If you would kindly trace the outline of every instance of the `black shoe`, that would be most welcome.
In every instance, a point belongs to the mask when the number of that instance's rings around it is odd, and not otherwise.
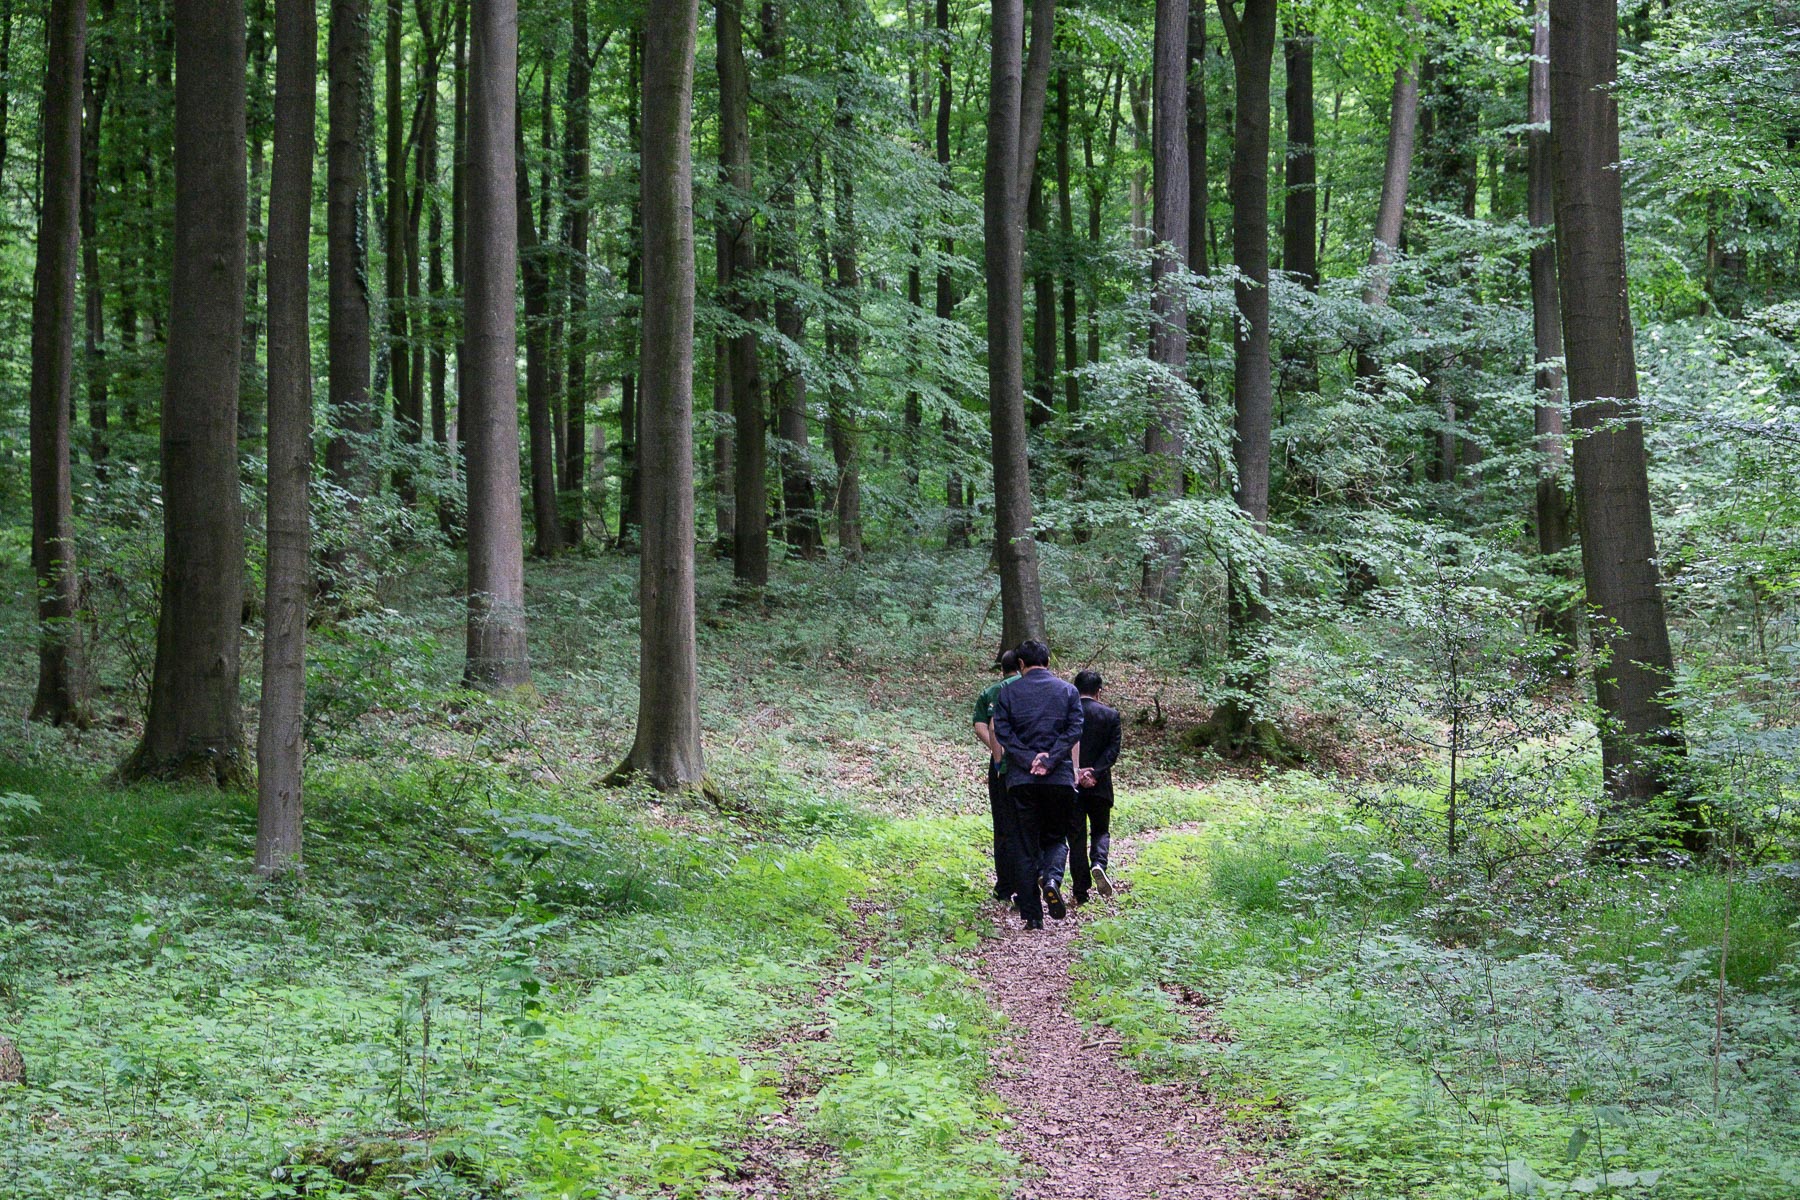
[[[1025,923],[1025,929],[1029,931],[1034,930],[1044,930],[1044,925],[1042,919],[1028,919]]]
[[[1043,895],[1046,907],[1051,917],[1058,920],[1064,919],[1067,914],[1067,907],[1060,890],[1056,884],[1046,881],[1043,886]]]
[[[1078,906],[1087,904],[1089,901],[1089,894],[1084,892],[1073,895],[1073,903]]]
[[[1112,896],[1115,889],[1104,865],[1095,865],[1092,869],[1093,882],[1096,889],[1104,896]]]

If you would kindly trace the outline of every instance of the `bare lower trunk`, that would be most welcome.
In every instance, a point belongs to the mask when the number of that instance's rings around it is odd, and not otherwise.
[[[384,300],[387,328],[388,371],[396,436],[404,444],[416,444],[420,437],[420,416],[411,409],[413,399],[406,299],[407,269],[407,185],[405,171],[405,115],[402,97],[403,0],[386,0],[386,34],[384,45],[386,107],[385,208],[385,283]],[[404,463],[395,470],[395,484],[403,503],[410,507],[415,501],[415,487]]]
[[[742,0],[721,0],[717,5],[717,63],[720,83],[721,167],[729,192],[720,240],[721,254],[720,288],[733,315],[747,326],[758,319],[757,303],[745,288],[745,279],[755,268],[754,211],[747,202],[753,194],[749,124],[749,88],[742,43]],[[734,438],[733,564],[736,581],[751,587],[766,586],[769,568],[765,409],[757,336],[747,328],[727,341],[727,359]]]
[[[1188,256],[1190,188],[1186,107],[1187,76],[1188,0],[1157,0],[1153,56],[1154,113],[1152,135],[1154,249],[1151,264],[1150,359],[1167,374],[1168,383],[1159,390],[1152,419],[1145,432],[1146,491],[1154,503],[1180,498],[1184,491],[1184,397],[1178,380],[1185,376],[1187,360],[1187,317],[1183,279]],[[1157,533],[1155,546],[1143,563],[1141,591],[1148,603],[1162,604],[1179,585],[1183,559],[1181,541],[1170,533]]]
[[[1530,68],[1529,121],[1533,127],[1528,136],[1528,217],[1536,237],[1530,259],[1536,391],[1535,430],[1539,460],[1535,512],[1539,550],[1545,557],[1562,555],[1572,545],[1571,508],[1566,485],[1567,453],[1564,436],[1563,353],[1555,256],[1553,183],[1550,156],[1547,2],[1539,0],[1533,36],[1533,58]],[[1546,605],[1540,615],[1539,628],[1572,649],[1575,642],[1575,608],[1568,603]]]
[[[640,561],[640,694],[636,738],[620,773],[641,773],[652,786],[664,790],[701,786],[705,775],[698,707],[697,653],[695,637],[694,518],[692,443],[692,370],[695,273],[692,215],[691,103],[697,20],[697,0],[672,0],[648,8],[645,23],[641,189],[644,285],[642,354],[643,412],[641,444],[643,527]]]
[[[39,223],[33,304],[30,394],[30,471],[33,520],[32,555],[38,607],[38,679],[31,717],[58,725],[84,722],[82,651],[78,621],[79,589],[72,514],[70,409],[73,389],[76,260],[79,242],[83,75],[87,28],[86,0],[53,0],[48,15],[48,48],[42,116],[42,175],[45,195]]]
[[[462,391],[459,422],[467,449],[468,624],[465,682],[484,691],[516,688],[530,684],[526,629],[518,446],[516,293],[518,221],[514,152],[517,67],[517,0],[472,0],[470,11],[466,265]]]
[[[565,199],[564,231],[568,252],[566,283],[570,316],[567,347],[567,388],[564,402],[568,439],[561,486],[565,544],[579,545],[584,538],[587,464],[588,353],[587,324],[587,260],[590,224],[588,178],[590,167],[590,96],[592,65],[590,57],[587,16],[589,0],[571,0],[571,50],[565,92],[563,187]]]
[[[995,493],[995,555],[1001,575],[1002,641],[1008,645],[1044,634],[1045,620],[1032,518],[1023,376],[1023,226],[1041,128],[1054,22],[1053,0],[1041,0],[1034,5],[1030,67],[1024,63],[1024,24],[1021,0],[998,0],[993,4],[987,149],[984,183],[984,212],[990,424]]]
[[[310,517],[308,497],[312,463],[312,399],[308,275],[316,96],[317,21],[311,0],[275,0],[277,69],[267,256],[268,288],[268,485],[264,639],[257,756],[259,801],[255,869],[271,876],[298,869],[302,865],[305,645],[310,577]]]
[[[120,772],[125,778],[180,777],[237,785],[246,777],[239,690],[244,543],[237,456],[237,409],[246,264],[245,29],[243,0],[187,0],[173,9],[179,61],[175,82],[175,196],[173,265],[162,417],[164,560],[155,667],[143,740]]]
[[[561,552],[563,527],[558,510],[558,477],[554,438],[549,357],[551,349],[549,265],[545,248],[541,246],[533,220],[529,173],[521,167],[514,172],[516,193],[516,222],[520,253],[526,352],[526,399],[535,557],[550,558]],[[522,163],[524,158],[522,130],[515,130],[515,156]],[[547,195],[539,199],[548,206]]]
[[[949,0],[936,0],[935,23],[940,45],[938,61],[938,97],[935,115],[935,150],[939,173],[939,186],[947,194],[954,192],[950,174],[951,150],[950,137],[953,88],[953,44],[950,37]],[[953,463],[946,468],[945,493],[946,546],[952,550],[969,546],[970,525],[962,475]],[[945,265],[941,266],[935,283],[935,316],[943,322],[953,318],[955,305],[954,280],[948,265],[955,251],[954,239],[946,236],[939,246]],[[952,414],[946,410],[940,426],[952,456],[957,452],[958,431]]]
[[[621,508],[619,528],[619,544],[629,546],[635,542],[641,514],[638,460],[639,431],[638,372],[628,369],[621,378],[620,439],[620,476]],[[639,297],[638,320],[621,323],[627,335],[625,359],[628,364],[636,362],[641,339],[642,243],[641,199],[634,199],[628,231],[626,298]],[[641,27],[632,28],[628,47],[627,144],[634,157],[641,162],[643,141],[641,125],[643,34]]]
[[[1623,819],[1668,787],[1662,758],[1682,746],[1670,697],[1673,664],[1658,569],[1642,426],[1636,409],[1638,392],[1625,265],[1617,106],[1611,87],[1616,75],[1618,30],[1614,6],[1602,0],[1560,0],[1549,9],[1549,82],[1558,264],[1570,405],[1580,436],[1574,446],[1574,475],[1587,601],[1596,610],[1591,633],[1600,656],[1594,681],[1603,719],[1601,737],[1610,816]]]
[[[1311,29],[1299,24],[1284,42],[1286,76],[1285,97],[1286,131],[1283,242],[1282,269],[1310,290],[1316,290],[1319,282],[1317,256],[1317,208],[1314,93],[1314,37]]]
[[[362,115],[369,101],[370,0],[332,0],[328,51],[327,224],[328,294],[328,405],[332,434],[326,450],[326,475],[353,510],[374,490],[373,473],[369,466],[370,440],[380,423],[370,394],[371,356],[370,303],[367,269],[366,162],[362,150]],[[334,551],[327,557],[327,586],[342,597],[342,576],[351,555]]]
[[[1241,19],[1230,0],[1219,1],[1232,51],[1237,99],[1231,182],[1234,261],[1241,279],[1235,289],[1238,312],[1234,357],[1236,503],[1258,533],[1266,529],[1269,507],[1272,394],[1269,297],[1268,156],[1270,133],[1270,78],[1276,31],[1274,0],[1245,0]],[[1259,719],[1255,710],[1268,685],[1266,574],[1258,567],[1231,563],[1230,614],[1233,686],[1248,698],[1228,705],[1223,739],[1241,749],[1251,742]]]
[[[845,153],[833,163],[836,208],[831,247],[835,273],[832,286],[848,319],[840,323],[834,333],[841,353],[841,368],[835,373],[846,381],[842,386],[834,383],[828,390],[829,433],[837,474],[835,504],[839,550],[848,560],[857,561],[863,557],[863,534],[861,514],[860,439],[855,407],[860,395],[861,373],[859,232],[855,205],[854,166]],[[853,117],[847,92],[840,90],[836,122],[843,143],[850,143],[853,133]],[[844,6],[847,21],[850,6]]]

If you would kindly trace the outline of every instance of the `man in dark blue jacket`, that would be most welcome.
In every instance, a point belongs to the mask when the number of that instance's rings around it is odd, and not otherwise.
[[[1075,774],[1072,756],[1082,737],[1083,711],[1077,689],[1048,671],[1049,650],[1041,641],[1029,640],[1017,649],[1020,676],[1000,691],[994,703],[992,730],[1006,756],[1008,792],[1016,807],[1018,859],[1013,877],[1019,887],[1019,906],[1027,928],[1041,928],[1045,905],[1053,918],[1062,919],[1067,911],[1061,892],[1063,850],[1075,816]],[[1029,880],[1041,881],[1043,902]]]
[[[1114,798],[1111,770],[1120,753],[1122,737],[1119,711],[1099,701],[1103,681],[1099,673],[1086,669],[1076,675],[1073,683],[1080,695],[1084,713],[1077,778],[1078,816],[1071,846],[1074,869],[1073,885],[1077,901],[1085,901],[1089,885],[1109,897],[1114,890],[1107,871],[1110,842],[1110,819]],[[1085,836],[1089,853],[1084,857],[1075,851]]]

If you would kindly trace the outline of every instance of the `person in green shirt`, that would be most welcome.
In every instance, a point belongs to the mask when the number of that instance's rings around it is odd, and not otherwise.
[[[992,666],[1003,676],[988,685],[976,697],[973,714],[974,733],[987,752],[986,775],[993,829],[993,850],[996,883],[993,892],[994,898],[1003,902],[1013,898],[1020,888],[1011,877],[1016,850],[1016,812],[1007,792],[1004,754],[992,729],[993,707],[1000,690],[1018,678],[1016,653],[1009,649],[1001,652]]]

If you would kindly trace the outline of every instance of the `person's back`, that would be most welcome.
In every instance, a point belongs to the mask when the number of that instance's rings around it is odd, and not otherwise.
[[[1018,854],[1014,879],[1020,885],[1019,904],[1027,929],[1041,928],[1044,908],[1059,920],[1067,913],[1060,889],[1068,833],[1075,816],[1075,766],[1072,760],[1080,741],[1084,713],[1076,689],[1047,670],[1048,648],[1034,638],[1017,647],[1021,675],[1001,690],[995,702],[992,730],[1006,757],[1008,794],[1017,817]]]
[[[1074,687],[1046,669],[1026,671],[1003,688],[994,702],[994,730],[1006,751],[1008,787],[1026,784],[1059,785],[1072,788],[1075,782],[1071,753],[1079,741],[1082,721],[1079,697]],[[1038,755],[1047,756],[1046,772],[1034,775],[1031,768]]]
[[[1105,682],[1097,672],[1084,669],[1073,681],[1082,698],[1083,720],[1077,783],[1079,814],[1071,845],[1077,900],[1084,900],[1090,883],[1104,895],[1112,895],[1113,885],[1107,870],[1110,846],[1110,819],[1114,798],[1112,768],[1119,756],[1123,739],[1119,712],[1098,699]],[[1085,854],[1076,853],[1078,843],[1088,840]],[[1092,839],[1085,839],[1081,826],[1087,826]]]
[[[1121,749],[1121,725],[1118,711],[1090,695],[1084,695],[1081,700],[1084,713],[1083,731],[1080,746],[1080,761],[1084,770],[1093,772],[1093,782],[1086,787],[1110,800],[1113,794],[1111,771]]]

